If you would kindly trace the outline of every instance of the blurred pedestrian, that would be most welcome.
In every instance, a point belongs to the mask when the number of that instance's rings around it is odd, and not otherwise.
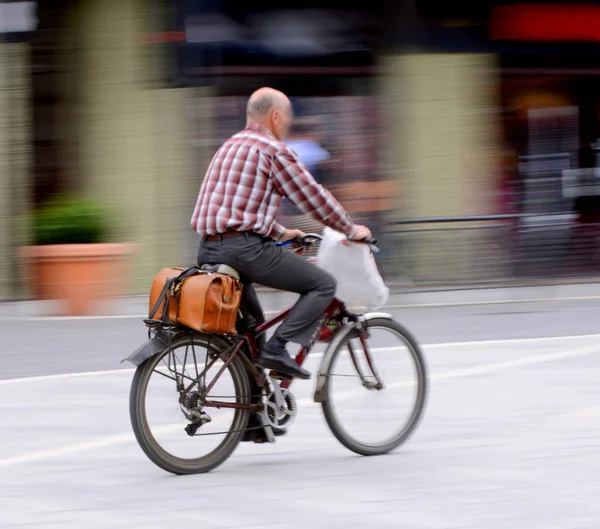
[[[318,138],[317,127],[317,120],[309,118],[300,118],[294,124],[291,129],[289,138],[284,142],[297,154],[299,158],[306,166],[317,182],[322,183],[320,176],[323,163],[332,158],[331,154],[321,146]],[[280,213],[283,222],[292,227],[307,233],[322,233],[322,225],[309,214],[303,212],[291,202],[284,197],[281,204]]]

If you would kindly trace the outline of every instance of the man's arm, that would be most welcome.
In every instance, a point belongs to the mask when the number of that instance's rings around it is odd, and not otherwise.
[[[306,167],[290,148],[285,148],[276,153],[273,160],[273,169],[272,176],[279,193],[288,199],[303,212],[311,215],[327,226],[352,238],[356,232],[356,228],[347,212],[328,190],[316,182]]]
[[[287,231],[285,227],[280,224],[276,222],[275,222],[272,227],[271,232],[270,230],[269,236],[275,240],[280,240],[281,238],[285,233]]]
[[[277,241],[284,242],[300,237],[305,234],[301,230],[295,229],[288,229],[281,225],[275,222],[268,236]]]

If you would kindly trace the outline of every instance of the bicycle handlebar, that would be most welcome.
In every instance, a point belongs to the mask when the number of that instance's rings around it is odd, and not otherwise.
[[[308,233],[300,237],[283,242],[278,242],[277,244],[284,247],[294,245],[294,244],[307,247],[311,246],[314,242],[309,240],[312,239],[321,240],[324,238],[320,235],[315,233]],[[372,237],[368,237],[360,240],[353,240],[350,242],[367,244],[372,247],[378,252],[377,244],[377,240]]]

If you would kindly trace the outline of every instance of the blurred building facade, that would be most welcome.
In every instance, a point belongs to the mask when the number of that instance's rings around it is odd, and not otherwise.
[[[577,149],[581,141],[590,145],[599,134],[600,104],[595,91],[594,55],[588,46],[587,61],[558,33],[539,36],[540,31],[557,25],[554,19],[515,34],[532,13],[518,12],[519,2],[403,0],[370,3],[357,8],[341,2],[286,2],[285,7],[265,0],[253,3],[220,0],[42,0],[31,3],[38,18],[35,31],[0,29],[0,194],[4,214],[0,220],[0,300],[26,295],[15,250],[28,241],[28,226],[18,218],[57,193],[76,190],[117,207],[118,239],[141,243],[135,259],[129,293],[145,293],[160,266],[193,264],[198,240],[188,222],[207,163],[224,138],[244,125],[244,103],[251,91],[265,84],[282,89],[292,97],[296,115],[315,120],[318,139],[333,156],[318,174],[357,218],[375,226],[385,249],[388,229],[396,219],[496,214],[523,210],[522,195],[518,200],[519,157]],[[411,274],[423,269],[429,248],[413,244],[402,265]],[[461,256],[443,260],[446,273],[463,264],[469,245]],[[453,240],[438,239],[435,251],[452,256]],[[559,120],[560,126],[538,126],[542,119]],[[566,110],[536,115],[535,110],[561,107]],[[568,162],[568,170],[579,167],[578,160]]]

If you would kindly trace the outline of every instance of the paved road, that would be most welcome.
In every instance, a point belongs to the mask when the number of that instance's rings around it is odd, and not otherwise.
[[[287,529],[380,527],[398,529],[534,528],[597,529],[600,518],[600,425],[600,344],[596,336],[560,339],[542,337],[598,333],[600,308],[597,303],[544,304],[394,311],[426,346],[431,378],[431,393],[424,420],[416,434],[394,454],[373,458],[357,457],[338,444],[327,430],[318,405],[304,401],[291,433],[273,445],[242,445],[228,462],[208,475],[173,477],[149,463],[131,436],[126,404],[132,371],[28,380],[7,380],[14,377],[122,368],[116,362],[144,337],[136,320],[0,321],[3,366],[0,387],[0,527],[101,528],[170,528],[188,523],[208,529],[281,527]],[[313,381],[294,385],[299,398],[310,398]],[[447,342],[479,342],[456,345]]]
[[[40,319],[0,319],[0,336],[2,341],[0,379],[18,377],[85,371],[118,369],[126,366],[118,363],[145,340],[146,332],[144,325],[139,318],[107,319],[44,320]],[[528,303],[431,308],[419,307],[404,309],[382,309],[390,312],[413,332],[422,344],[552,336],[600,334],[600,301]]]

